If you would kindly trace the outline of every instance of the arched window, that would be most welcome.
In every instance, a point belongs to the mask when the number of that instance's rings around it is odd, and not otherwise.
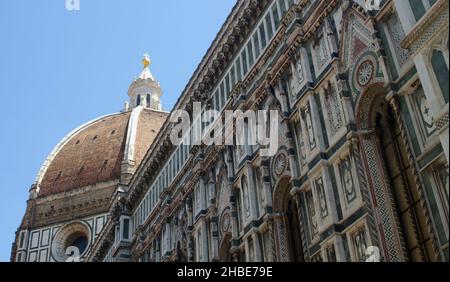
[[[146,99],[146,103],[148,108],[150,108],[151,104],[151,98],[150,94],[147,94]]]
[[[136,106],[140,106],[141,104],[141,95],[138,95],[137,97]]]
[[[449,70],[442,52],[438,50],[433,50],[431,61],[433,69],[444,99],[445,103],[449,103],[449,79],[448,81],[449,74]]]

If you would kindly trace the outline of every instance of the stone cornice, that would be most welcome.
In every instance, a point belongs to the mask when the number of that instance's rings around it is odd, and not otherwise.
[[[118,185],[120,179],[116,179],[116,180],[100,183],[79,188],[64,192],[43,197],[37,197],[36,200],[36,204],[42,204],[54,201],[66,199],[68,197],[74,197],[78,195],[95,191],[100,190]]]
[[[250,108],[258,107],[267,97],[267,86],[273,84],[290,70],[292,55],[301,43],[309,40],[336,6],[338,2],[334,0],[325,2],[314,9],[314,19],[308,21],[308,25],[292,25],[293,21],[298,19],[298,13],[306,2],[301,2],[297,5],[290,8],[287,14],[282,20],[280,28],[265,51],[242,83],[238,83],[240,90],[233,89],[232,97],[237,98],[241,91],[245,91],[254,81],[261,71],[273,57],[283,40],[291,38],[280,56],[274,62],[272,67],[261,85],[252,90],[251,97],[245,101],[245,108]],[[162,142],[170,134],[165,124],[162,130],[158,136],[131,182],[129,198],[130,208],[134,209],[148,188],[148,180],[155,178],[155,171],[159,171],[159,167],[165,162],[171,150],[162,146],[164,150],[158,150]],[[147,228],[150,223],[153,230],[147,239],[158,230],[163,227],[164,221],[161,214],[170,217],[174,215],[183,204],[182,197],[187,197],[193,190],[199,178],[198,170],[192,169],[192,173],[189,177],[188,183],[184,186],[173,185],[165,190],[163,194],[172,198],[169,204],[162,203],[154,209],[144,223],[142,228]],[[209,92],[208,83],[212,83],[214,75],[219,77],[223,72],[218,71],[217,67],[222,65],[227,56],[223,49],[217,49],[218,59],[212,62],[216,68],[210,68],[205,73],[208,77],[206,82],[202,82],[201,89],[190,93],[197,94],[192,96],[201,96],[205,91]],[[212,164],[217,158],[223,146],[207,153],[205,160],[197,164],[201,167],[206,167]],[[177,177],[184,177],[188,171],[189,163]],[[234,103],[228,103],[226,110],[235,108]],[[230,52],[231,45],[227,45],[224,50]],[[233,27],[233,31],[244,32],[239,28]],[[179,100],[175,108],[179,108],[181,104]],[[243,12],[247,15],[252,13],[248,10]],[[145,245],[152,243],[146,240]],[[246,17],[238,22],[246,21]],[[201,151],[203,146],[198,146]],[[307,31],[306,36],[303,30]]]
[[[411,30],[405,37],[401,43],[401,47],[405,49],[417,49],[421,46],[414,47],[417,43],[424,35],[431,28],[436,28],[436,22],[439,18],[444,17],[444,24],[441,26],[444,28],[449,26],[448,18],[448,14],[449,0],[438,0],[425,15]]]
[[[339,1],[337,0],[332,0],[328,1],[321,1],[318,6],[311,15],[309,15],[307,20],[304,23],[304,38],[307,40],[311,38],[322,25],[322,24],[325,19],[337,5]],[[359,8],[359,4],[355,6]]]
[[[242,0],[237,3],[232,12],[218,34],[215,40],[200,64],[174,108],[179,109],[186,107],[189,102],[191,102],[194,96],[194,100],[198,100],[205,96],[205,91],[211,91],[210,85],[214,80],[218,80],[223,73],[229,62],[235,54],[240,44],[251,31],[250,25],[254,24],[256,18],[262,11],[262,7],[265,7],[269,1],[265,0],[258,1],[254,0]],[[130,199],[138,199],[141,193],[136,193],[136,189],[139,185],[135,182],[140,179],[151,170],[153,172],[158,168],[158,164],[165,161],[170,150],[167,150],[167,146],[160,152],[161,142],[167,143],[170,134],[171,124],[168,118],[164,124],[160,132],[148,152],[143,161],[130,182]],[[192,92],[194,95],[187,95]],[[217,59],[212,59],[215,55]],[[212,73],[215,77],[210,77]],[[160,156],[160,158],[155,158],[155,156]],[[240,18],[237,22],[236,18]]]
[[[152,175],[169,156],[171,151],[170,146],[161,146],[161,143],[166,144],[170,143],[168,139],[170,132],[170,122],[168,119],[157,137],[131,181],[129,198],[130,202],[130,209],[133,209],[139,200],[143,195],[145,190],[142,184],[142,179],[154,179],[157,175]],[[273,56],[279,45],[285,38],[288,24],[292,22],[302,7],[306,5],[305,1],[301,2],[297,5],[291,7],[284,18],[282,19],[281,26],[271,43],[259,60],[251,70],[242,84],[243,89],[247,88],[259,73],[262,67],[266,65],[269,59]],[[288,53],[291,54],[300,43],[309,39],[312,35],[322,24],[324,20],[336,6],[338,2],[337,0],[324,2],[314,9],[314,17],[308,16],[308,23],[300,30],[295,30],[298,35],[290,47]],[[244,1],[241,2],[249,2],[247,8],[239,7],[240,11],[234,11],[235,15],[232,13],[225,24],[222,28],[226,27],[230,29],[228,33],[232,33],[238,31],[246,34],[251,31],[249,27],[244,33],[241,27],[236,27],[231,28],[232,24],[227,21],[231,18],[240,18],[237,24],[248,24],[242,21],[248,21],[250,16],[256,16],[253,11],[257,10],[259,6],[253,1]],[[281,65],[276,72],[271,72],[265,83],[271,84],[282,76],[287,71],[289,71],[289,55],[283,57],[283,62],[275,62]],[[217,67],[223,66],[223,60],[227,57],[225,51],[213,43],[203,61],[209,56],[214,46],[219,48],[215,50],[220,62],[216,60],[211,63]],[[197,84],[203,91],[197,90],[193,93],[200,97],[207,87],[205,82],[201,82]],[[218,70],[210,68],[204,75],[213,73],[217,76]],[[198,70],[194,75],[193,79],[199,76]],[[180,100],[179,100],[175,108],[180,108]],[[232,47],[228,44],[224,49],[229,49]],[[186,96],[186,91],[185,91],[180,99]],[[305,36],[303,30],[308,30]],[[211,81],[211,76],[207,79]],[[259,98],[257,104],[261,102]],[[140,179],[140,183],[135,182]],[[222,30],[219,34],[223,34]],[[252,106],[251,103],[247,106]]]

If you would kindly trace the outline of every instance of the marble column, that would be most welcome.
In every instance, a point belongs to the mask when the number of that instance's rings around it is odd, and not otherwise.
[[[257,232],[253,232],[252,237],[253,242],[254,258],[255,262],[261,262],[263,261],[261,244],[260,245],[259,235]]]
[[[239,247],[236,243],[239,237],[239,229],[237,203],[237,196],[235,191],[232,191],[232,194],[230,198],[231,211],[231,215],[232,237],[232,245],[230,251],[232,258],[233,262],[239,262]]]
[[[306,238],[305,219],[303,218],[302,205],[303,203],[301,194],[298,192],[294,195],[293,196],[296,203],[298,216],[299,228],[298,232],[300,233],[301,240],[302,245],[303,257],[306,262],[310,261],[310,258],[308,250],[308,244]]]
[[[269,161],[267,160],[268,161],[263,161],[261,169],[262,170],[263,186],[264,196],[265,200],[264,203],[264,207],[267,213],[271,213],[272,211],[273,204],[272,189],[272,185],[270,175]]]
[[[249,204],[250,202],[250,220],[254,221],[258,220],[259,212],[258,206],[257,189],[255,181],[254,169],[252,164],[248,162],[247,167],[247,174],[248,188],[248,192],[250,199]]]
[[[205,174],[201,174],[199,182],[200,182],[200,188],[199,186],[200,192],[200,199],[198,199],[200,204],[200,211],[208,209],[207,208],[207,187],[205,178]],[[198,210],[197,212],[199,212]]]
[[[346,257],[344,245],[342,236],[338,235],[336,237],[334,247],[335,245],[335,250],[336,258],[337,262],[346,262]]]
[[[317,140],[317,145],[320,151],[325,150],[326,148],[325,142],[322,129],[321,118],[320,119],[321,114],[315,98],[315,95],[310,95],[309,98],[309,103],[311,112],[311,116],[314,133]]]
[[[248,262],[252,262],[251,254],[250,251],[250,247],[248,239],[245,239],[244,241],[245,257],[245,261]]]
[[[165,232],[164,249],[164,253],[165,255],[169,253],[170,253],[171,249],[171,230],[170,219],[167,219],[166,221],[165,228]]]
[[[269,249],[270,247],[270,255],[269,262],[276,262],[277,260],[277,255],[275,239],[274,224],[274,223],[273,219],[271,219],[266,223],[268,224],[268,228],[270,244]]]
[[[161,244],[160,239],[159,237],[156,241],[155,252],[156,262],[160,262],[161,260]]]
[[[193,252],[194,243],[192,239],[191,233],[189,231],[187,246],[187,250],[188,262],[193,262],[195,261],[194,256],[195,258],[194,250]]]
[[[214,262],[218,262],[219,260],[219,240],[218,221],[218,217],[216,216],[212,218],[210,222],[211,238],[211,261]]]
[[[299,185],[300,171],[300,164],[297,156],[297,150],[294,137],[293,125],[291,124],[292,123],[286,122],[286,143],[288,154],[290,172],[293,184],[293,191],[296,191],[300,189]]]
[[[207,226],[205,220],[203,219],[200,226],[202,235],[200,239],[201,239],[201,250],[199,250],[202,254],[202,262],[207,262],[209,261],[208,244],[208,237]]]
[[[192,203],[192,199],[188,198],[185,203],[186,210],[187,216],[187,236],[188,240],[187,245],[187,250],[188,262],[190,262],[194,261],[193,244],[192,236],[193,224],[193,218]]]
[[[280,102],[283,114],[284,116],[284,113],[289,113],[288,104],[286,93],[285,94],[282,85],[282,80],[280,79],[276,85],[274,87],[275,95],[279,101]]]
[[[212,208],[214,206],[215,202],[216,187],[215,174],[213,169],[209,171],[208,188],[208,208]]]

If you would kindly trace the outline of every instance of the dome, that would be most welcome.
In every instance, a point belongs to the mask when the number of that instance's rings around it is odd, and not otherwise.
[[[38,197],[44,197],[106,182],[119,180],[121,176],[123,163],[130,163],[138,166],[166,119],[168,114],[163,112],[155,111],[141,107],[137,107],[132,110],[99,118],[84,125],[74,131],[61,141],[47,159],[40,171],[35,183]]]

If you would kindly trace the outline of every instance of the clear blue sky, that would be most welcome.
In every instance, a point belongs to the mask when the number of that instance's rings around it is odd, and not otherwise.
[[[133,78],[139,74],[141,69],[140,61],[144,52],[149,52],[152,59],[152,72],[160,82],[164,92],[162,100],[165,111],[171,109],[237,0],[80,0],[81,8],[77,13],[65,10],[65,0],[0,0],[0,95],[1,99],[0,138],[1,157],[0,178],[0,261],[8,261],[15,232],[24,213],[29,190],[43,161],[58,142],[69,132],[80,125],[99,116],[120,111],[127,98],[127,90]]]

